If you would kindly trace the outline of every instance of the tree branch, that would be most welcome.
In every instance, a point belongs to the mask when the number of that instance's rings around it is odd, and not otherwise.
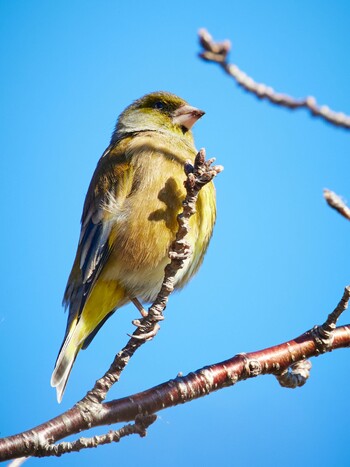
[[[340,214],[347,219],[350,220],[350,209],[339,195],[332,191],[325,188],[323,194],[324,198],[330,207],[336,210]]]
[[[99,410],[94,412],[94,418],[86,417],[78,404],[61,415],[37,427],[17,435],[6,438],[0,440],[0,461],[25,456],[59,455],[54,451],[61,453],[70,451],[62,448],[57,448],[53,443],[65,437],[93,427],[134,420],[138,417],[151,415],[161,410],[202,397],[212,392],[235,384],[246,379],[269,374],[277,376],[279,381],[284,373],[288,373],[288,368],[293,367],[292,375],[289,379],[294,381],[298,372],[304,378],[303,372],[309,369],[303,368],[299,369],[297,363],[333,350],[350,346],[350,325],[343,326],[333,329],[339,317],[347,308],[350,297],[350,285],[345,290],[342,299],[323,325],[312,329],[298,337],[282,344],[259,351],[239,354],[228,360],[202,368],[183,377],[179,377],[140,393],[127,397],[109,402],[98,404]],[[287,387],[297,387],[298,384],[282,384]],[[85,441],[76,441],[76,446],[84,445]],[[102,435],[101,440],[106,440],[110,435]],[[152,423],[155,419],[150,418],[148,423]],[[123,427],[125,432],[131,429]]]
[[[231,45],[230,41],[226,40],[222,42],[214,42],[212,36],[204,29],[199,29],[199,42],[203,49],[199,56],[206,61],[213,62],[219,64],[223,70],[237,82],[237,84],[260,99],[265,99],[273,104],[285,107],[291,109],[304,108],[309,110],[311,115],[315,117],[319,117],[332,124],[346,129],[350,129],[350,116],[340,112],[335,112],[325,105],[319,106],[315,98],[311,96],[301,99],[297,99],[288,95],[276,92],[273,88],[262,83],[258,83],[241,70],[239,69],[237,65],[228,63],[227,56],[231,49]]]

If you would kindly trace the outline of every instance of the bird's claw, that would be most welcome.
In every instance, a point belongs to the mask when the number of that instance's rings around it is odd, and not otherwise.
[[[138,334],[134,334],[132,335],[128,334],[128,336],[134,339],[139,340],[143,340],[148,341],[154,338],[160,328],[159,324],[157,323],[155,323],[153,328],[151,331],[144,333]],[[140,330],[140,328],[142,326],[138,326]],[[134,323],[134,322],[132,323],[136,325],[138,325]],[[138,321],[139,320],[135,320],[133,321]]]

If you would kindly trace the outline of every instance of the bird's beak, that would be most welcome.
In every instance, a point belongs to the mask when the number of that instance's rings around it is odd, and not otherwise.
[[[188,130],[190,130],[197,120],[203,116],[205,112],[189,105],[183,105],[173,112],[173,118],[172,116],[173,123],[184,127]]]

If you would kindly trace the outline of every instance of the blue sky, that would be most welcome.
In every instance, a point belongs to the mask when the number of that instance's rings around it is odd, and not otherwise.
[[[261,102],[239,89],[218,67],[198,60],[197,30],[204,26],[218,39],[228,38],[234,43],[230,59],[257,80],[298,97],[311,94],[334,109],[350,113],[349,3],[345,1],[326,2],[230,1],[154,2],[0,0],[0,87],[1,149],[2,248],[0,330],[1,353],[0,432],[2,437],[27,429],[55,416],[81,398],[111,363],[114,355],[125,343],[137,313],[132,306],[122,308],[102,329],[88,350],[79,354],[61,406],[57,405],[55,392],[48,384],[67,320],[60,303],[75,252],[83,199],[96,163],[107,145],[118,114],[133,100],[150,91],[161,89],[176,93],[207,113],[195,127],[195,143],[226,168],[217,180],[218,218],[213,239],[200,272],[184,290],[172,296],[159,335],[136,354],[109,396],[115,398],[141,391],[175,376],[227,358],[241,352],[257,350],[289,340],[322,321],[335,306],[349,281],[349,223],[327,207],[322,197],[323,188],[329,187],[350,200],[349,170],[350,133],[310,117],[305,111],[289,111]],[[281,389],[273,377],[259,377],[186,405],[164,411],[143,440],[133,436],[120,443],[56,459],[30,459],[28,465],[105,465],[115,459],[117,465],[199,465],[246,466],[347,465],[349,405],[349,355],[346,349],[314,359],[310,381],[300,390]]]

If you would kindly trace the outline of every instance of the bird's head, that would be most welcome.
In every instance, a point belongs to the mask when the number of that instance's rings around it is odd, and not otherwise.
[[[174,133],[192,140],[192,136],[191,129],[197,120],[203,116],[205,112],[189,105],[186,101],[175,95],[167,92],[160,91],[148,94],[135,101],[123,111],[118,120],[112,138],[112,143],[129,134],[144,131],[152,131],[169,132]]]

